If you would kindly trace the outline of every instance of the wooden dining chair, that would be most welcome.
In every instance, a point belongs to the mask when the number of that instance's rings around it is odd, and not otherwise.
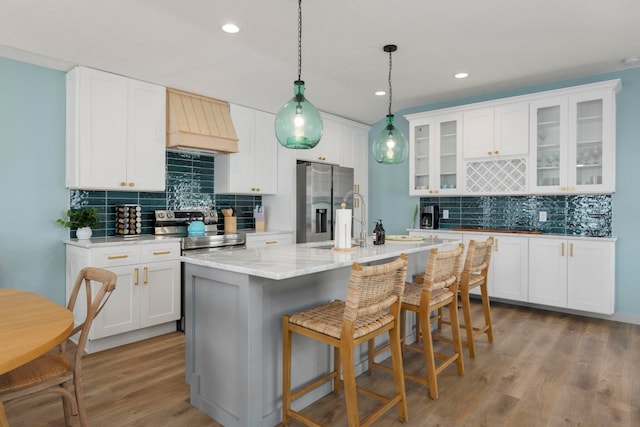
[[[73,313],[82,285],[84,284],[86,299],[86,316],[80,324],[76,318],[75,326],[67,338],[58,346],[58,350],[47,353],[30,362],[4,374],[0,375],[0,401],[7,402],[32,395],[53,393],[61,396],[62,400],[66,427],[71,425],[71,416],[78,416],[80,425],[84,427],[89,425],[83,402],[82,373],[82,360],[84,349],[92,322],[104,306],[116,285],[116,275],[109,271],[97,268],[88,267],[81,270],[77,277],[67,307]],[[80,332],[74,357],[70,357],[65,353],[67,340]],[[96,289],[92,287],[99,284],[100,287]]]
[[[457,288],[461,273],[464,254],[464,245],[460,244],[455,249],[444,251],[440,251],[434,248],[430,251],[426,266],[425,273],[419,276],[419,283],[407,282],[401,305],[401,327],[400,331],[403,351],[408,350],[423,353],[426,371],[426,376],[404,371],[405,378],[428,386],[430,398],[435,399],[439,398],[437,375],[450,365],[456,363],[458,375],[464,374],[464,369],[457,303]],[[449,341],[453,348],[449,354],[443,354],[434,350],[431,326],[437,317],[431,316],[432,312],[437,312],[447,306],[451,320],[451,329],[453,338]],[[373,374],[374,368],[390,369],[384,362],[377,363],[374,357],[388,350],[388,344],[375,349],[375,342],[370,340],[368,353],[369,373]],[[405,345],[406,315],[407,310],[416,313],[416,342],[411,345]]]
[[[400,343],[399,327],[400,305],[405,284],[408,261],[408,255],[402,254],[398,259],[384,264],[364,266],[356,262],[352,265],[346,301],[337,300],[325,305],[294,314],[283,316],[283,425],[288,426],[291,418],[316,427],[317,423],[291,408],[292,401],[297,399],[321,385],[333,380],[334,393],[339,393],[341,382],[344,388],[348,426],[367,426],[393,407],[397,407],[402,421],[406,422],[408,417]],[[356,385],[353,351],[355,347],[388,331],[391,349],[395,389],[395,393],[390,397]],[[292,392],[291,387],[291,357],[293,332],[331,345],[334,350],[334,363],[333,370],[325,376]],[[359,416],[357,391],[384,403],[361,421]],[[340,379],[341,366],[343,378],[342,383]]]

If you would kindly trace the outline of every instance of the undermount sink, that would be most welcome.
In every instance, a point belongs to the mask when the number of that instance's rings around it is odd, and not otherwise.
[[[334,245],[332,244],[324,244],[326,245],[313,246],[314,249],[330,249],[334,248]],[[351,247],[359,247],[362,246],[358,243],[352,243]]]

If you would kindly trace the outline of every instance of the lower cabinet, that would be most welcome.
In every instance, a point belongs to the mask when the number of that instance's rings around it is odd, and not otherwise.
[[[613,314],[615,297],[615,240],[597,240],[577,237],[573,238],[530,235],[511,235],[502,233],[460,232],[445,230],[410,230],[409,234],[428,238],[432,237],[462,240],[467,249],[470,240],[482,241],[490,236],[494,236],[494,251],[489,269],[488,292],[491,297],[518,302],[525,302],[602,314]],[[479,288],[470,292],[479,295]]]
[[[247,249],[269,246],[287,244],[294,244],[293,232],[284,232],[282,233],[250,233],[246,235],[246,245]]]
[[[528,289],[528,237],[497,234],[482,234],[473,232],[464,234],[463,241],[465,245],[465,253],[468,248],[470,240],[483,241],[492,235],[494,239],[494,246],[488,273],[488,296],[519,301],[527,301]],[[470,290],[471,294],[480,294],[480,287]]]
[[[89,248],[67,245],[67,299],[78,273],[83,267],[90,266],[104,268],[113,272],[117,275],[116,289],[112,294],[104,308],[96,318],[92,326],[87,347],[88,352],[101,350],[168,332],[176,329],[176,321],[180,316],[180,284],[181,276],[180,245],[178,241],[169,243],[129,244],[106,246],[97,245]],[[87,309],[81,304],[76,310],[79,317]]]
[[[530,238],[529,302],[611,315],[614,311],[615,273],[615,243],[610,241],[602,242],[574,239]]]

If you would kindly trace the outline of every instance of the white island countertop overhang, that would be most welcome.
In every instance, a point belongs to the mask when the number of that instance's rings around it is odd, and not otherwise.
[[[452,239],[426,238],[419,241],[389,241],[382,245],[373,245],[370,240],[365,247],[355,246],[348,250],[332,250],[333,241],[286,245],[270,247],[212,252],[203,254],[181,256],[181,260],[186,263],[275,280],[280,280],[351,266],[355,261],[364,264],[389,259],[404,253],[408,255],[432,249],[450,245],[458,240]]]
[[[393,260],[404,253],[409,256],[408,279],[424,271],[430,250],[454,247],[460,240],[427,238],[419,241],[389,241],[383,245],[373,245],[371,241],[364,247],[356,247],[351,251],[333,251],[331,241],[263,247],[253,249],[221,251],[182,257],[184,274],[186,335],[185,356],[186,379],[190,386],[190,403],[227,427],[263,426],[271,427],[281,422],[282,315],[315,306],[346,297],[351,267],[355,261],[365,265]],[[292,342],[293,364],[292,385],[297,388],[329,372],[333,361],[328,346],[297,337]],[[293,403],[294,408],[299,409],[331,392],[330,384],[326,384]],[[366,370],[366,345],[354,352],[357,374]],[[408,336],[414,332],[409,327]]]

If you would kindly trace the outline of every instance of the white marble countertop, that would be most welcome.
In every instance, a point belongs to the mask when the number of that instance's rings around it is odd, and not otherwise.
[[[163,237],[150,234],[128,238],[111,236],[109,237],[97,237],[85,240],[73,239],[64,239],[63,243],[74,246],[85,248],[105,247],[110,246],[126,245],[147,244],[164,242],[180,242],[181,238],[179,237],[169,237],[167,236]]]
[[[408,254],[425,251],[445,245],[451,244],[452,240],[444,239],[425,239],[419,242],[396,242],[388,241],[383,245],[375,245],[370,241],[365,248],[359,247],[352,251],[335,251],[331,249],[332,241],[272,246],[252,249],[232,250],[186,256],[182,256],[181,260],[186,263],[276,280],[280,280],[348,266],[355,262],[366,263],[390,258],[398,256],[402,253]]]
[[[514,233],[506,231],[502,232],[493,232],[493,230],[488,230],[478,229],[474,230],[468,229],[462,230],[438,228],[440,229],[407,229],[407,232],[416,232],[430,234],[446,234],[451,233],[455,234],[472,233],[492,234],[495,236],[518,236],[538,238],[561,238],[581,240],[604,241],[616,241],[617,237],[600,237],[592,236],[572,235],[549,233],[538,234],[532,233]]]

